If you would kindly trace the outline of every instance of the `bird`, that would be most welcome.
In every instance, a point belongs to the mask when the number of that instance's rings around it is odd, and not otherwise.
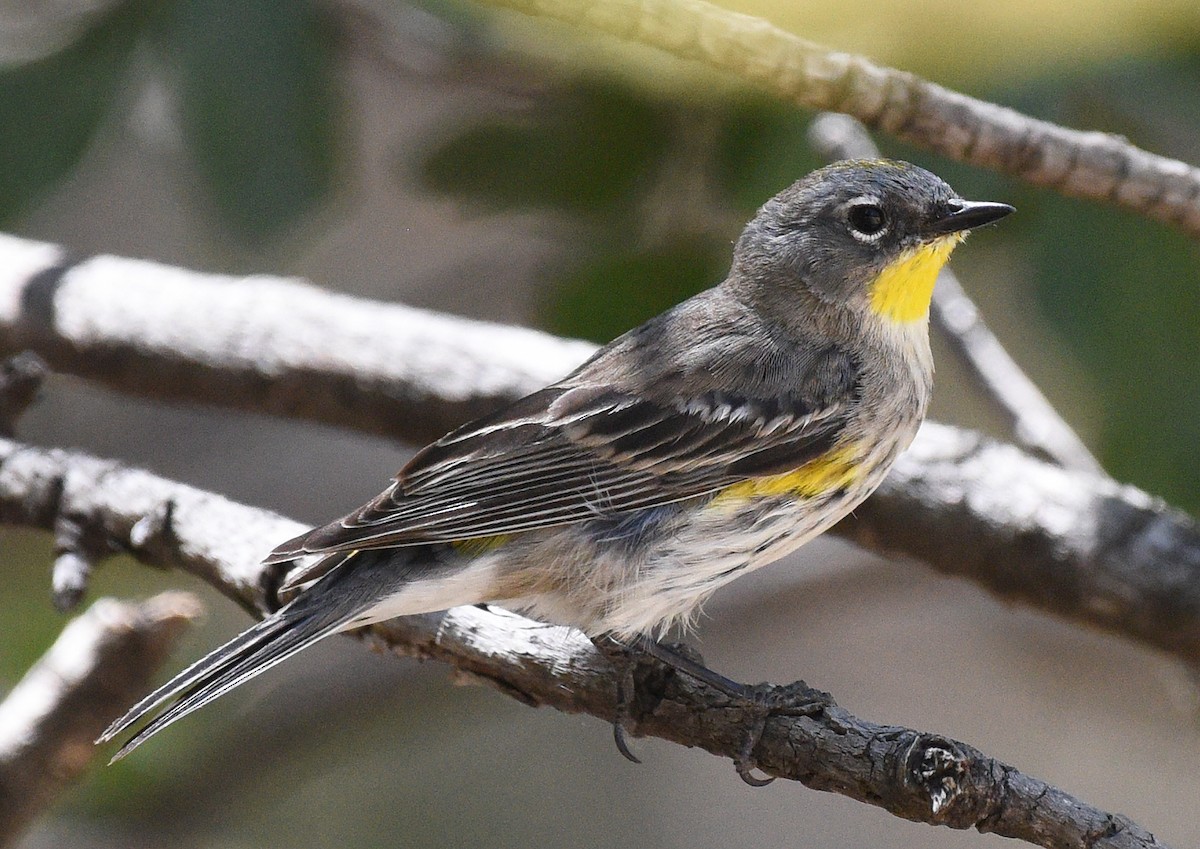
[[[780,558],[827,530],[874,491],[924,420],[932,389],[933,367],[927,328],[931,296],[939,271],[969,230],[994,222],[1014,211],[1009,204],[964,200],[939,177],[911,163],[889,160],[846,160],[815,170],[763,204],[736,241],[727,278],[611,341],[565,378],[449,433],[416,453],[376,498],[345,516],[281,544],[263,562],[288,569],[278,592],[283,605],[140,700],[97,741],[108,742],[150,716],[112,758],[118,760],[165,727],[329,635],[404,615],[434,612],[465,604],[495,604],[549,623],[576,627],[592,638],[651,645],[675,626],[688,626],[707,597],[730,580]]]

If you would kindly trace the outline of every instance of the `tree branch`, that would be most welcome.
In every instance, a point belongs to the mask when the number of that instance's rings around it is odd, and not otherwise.
[[[699,0],[486,0],[490,4],[562,21],[643,44],[732,73],[782,99],[813,109],[847,113],[872,128],[959,161],[999,171],[1072,197],[1103,201],[1177,227],[1191,236],[1200,236],[1200,170],[1183,162],[1147,152],[1112,134],[1072,130],[957,93],[908,73],[878,65],[860,56],[824,48],[784,31],[759,18],[728,11]]]
[[[951,268],[945,267],[939,276],[931,307],[932,326],[943,336],[988,397],[1005,417],[1016,442],[1034,454],[1069,469],[1103,474],[1103,469],[1078,436],[1012,358],[987,326]],[[815,119],[810,130],[810,140],[814,147],[830,159],[877,159],[881,155],[861,124],[849,116],[826,112]]]
[[[183,400],[354,427],[365,432],[425,442],[563,376],[595,350],[589,343],[568,341],[526,329],[467,320],[403,306],[366,301],[323,291],[300,280],[266,276],[241,278],[199,273],[154,263],[108,256],[72,260],[59,247],[0,234],[0,350],[10,353],[32,348],[57,371],[74,374],[123,392],[167,400]]]
[[[1194,668],[1200,663],[1200,529],[1192,518],[1132,486],[1119,484],[1104,476],[1068,471],[972,433],[928,422],[877,492],[833,531],[868,548],[915,558],[944,573],[971,579],[999,597],[1143,642],[1178,657]]]
[[[0,704],[0,846],[12,845],[28,825],[66,787],[78,779],[97,752],[93,742],[109,723],[121,715],[132,701],[144,694],[186,627],[198,616],[198,602],[186,593],[166,593],[136,605],[103,598],[67,626],[50,650],[25,676]]]
[[[752,754],[763,771],[869,803],[911,820],[1000,834],[1054,849],[1108,849],[1163,846],[1147,831],[1123,817],[1101,811],[960,742],[898,726],[882,726],[858,718],[801,683],[764,689],[764,695],[781,706],[819,696],[817,708],[791,713],[785,707],[763,721],[752,708],[647,661],[635,670],[638,697],[630,712],[634,730],[732,758],[759,724],[763,733]],[[0,439],[0,520],[51,529],[58,513],[68,513],[148,564],[181,568],[198,575],[247,607],[263,605],[267,577],[255,561],[272,542],[299,529],[295,523],[146,473],[64,451],[35,449]],[[370,637],[399,652],[437,658],[490,683],[526,703],[613,719],[617,678],[607,660],[578,631],[536,623],[501,611],[466,607],[432,615],[405,618],[371,629]]]
[[[416,441],[433,439],[468,415],[483,414],[570,371],[595,347],[530,331],[334,295],[295,281],[267,277],[239,278],[204,275],[133,260],[102,256],[66,267],[57,248],[0,236],[0,349],[30,345],[56,368],[93,378],[119,391],[154,398],[176,398],[278,414],[290,414]],[[1004,597],[1148,643],[1193,664],[1200,662],[1200,537],[1192,520],[1144,494],[1089,474],[1055,469],[1015,450],[930,423],[878,494],[835,530],[873,549],[917,557],[944,571],[969,577]],[[280,540],[303,530],[298,527],[260,538]]]

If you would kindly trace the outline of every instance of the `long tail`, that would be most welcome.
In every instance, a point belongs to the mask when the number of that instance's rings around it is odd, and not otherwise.
[[[110,741],[156,709],[168,705],[123,745],[109,763],[119,760],[156,733],[227,692],[349,624],[368,605],[359,593],[339,591],[339,575],[329,574],[316,586],[273,614],[240,634],[187,668],[136,704],[102,734],[97,743]]]

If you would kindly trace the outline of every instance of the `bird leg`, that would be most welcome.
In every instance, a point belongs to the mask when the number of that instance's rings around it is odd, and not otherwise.
[[[744,782],[753,787],[766,786],[774,781],[774,777],[761,777],[754,775],[755,763],[753,757],[753,751],[764,732],[767,720],[773,711],[769,698],[775,689],[769,685],[762,687],[752,687],[732,680],[705,666],[702,661],[689,656],[679,649],[687,651],[688,647],[679,645],[669,646],[648,638],[642,638],[639,647],[648,654],[673,668],[743,704],[752,716],[753,721],[734,760],[735,769]]]
[[[635,645],[647,654],[675,669],[735,699],[744,700],[752,698],[749,694],[751,688],[727,678],[704,665],[698,653],[683,644],[677,644],[670,646],[647,637],[641,637]]]
[[[753,773],[757,765],[752,754],[760,741],[768,720],[772,715],[803,716],[816,714],[835,704],[829,695],[809,687],[802,681],[783,687],[767,684],[750,686],[736,682],[708,668],[694,652],[684,645],[667,645],[644,637],[627,646],[609,637],[594,640],[598,648],[618,666],[617,703],[613,726],[616,745],[624,756],[635,763],[641,763],[629,750],[624,726],[631,718],[630,708],[636,697],[636,683],[633,674],[636,664],[635,651],[641,651],[671,668],[715,689],[743,705],[753,720],[733,761],[740,778],[751,786],[760,787],[771,783],[775,777],[759,777]]]

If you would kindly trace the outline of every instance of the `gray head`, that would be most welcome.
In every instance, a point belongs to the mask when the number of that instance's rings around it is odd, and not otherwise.
[[[926,313],[934,279],[950,252],[969,228],[991,223],[1014,210],[1006,204],[963,201],[940,177],[909,163],[884,160],[843,161],[815,171],[767,202],[745,229],[736,246],[731,284],[760,290],[805,291],[824,304],[844,306],[855,312],[868,308],[895,321],[909,321]]]

